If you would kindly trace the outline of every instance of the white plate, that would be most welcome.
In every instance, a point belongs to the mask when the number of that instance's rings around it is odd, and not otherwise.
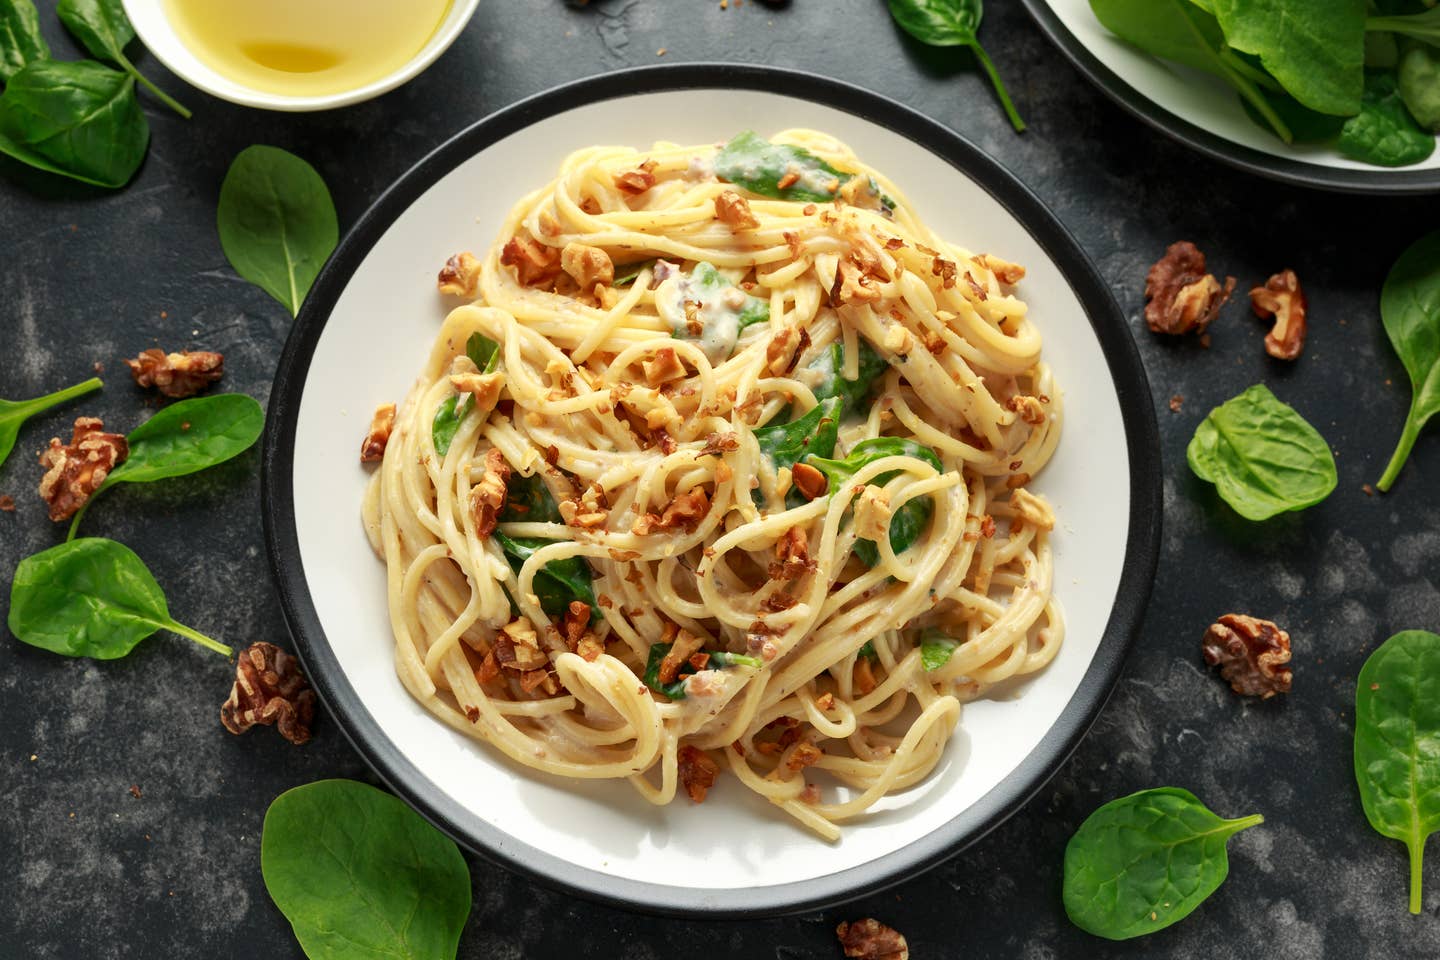
[[[1386,168],[1351,160],[1324,143],[1287,145],[1250,120],[1233,88],[1217,77],[1184,66],[1160,60],[1115,37],[1097,21],[1088,0],[1022,0],[1034,18],[1078,70],[1129,112],[1178,140],[1217,159],[1246,170],[1288,182],[1349,192],[1384,193],[1419,193],[1440,190],[1440,149],[1424,162],[1401,168]]]
[[[993,827],[1042,785],[1087,729],[1108,693],[1148,596],[1159,536],[1158,438],[1143,372],[1125,323],[1092,267],[1056,220],[1011,175],[948,130],[880,97],[832,82],[764,68],[677,66],[628,71],[557,90],[509,108],[464,132],[410,171],[356,224],[311,291],[286,347],[272,398],[265,462],[267,538],[288,621],[313,682],[361,752],[396,791],[465,844],[512,867],[584,894],[640,909],[678,913],[773,913],[831,902],[910,876]],[[548,180],[569,151],[595,143],[712,142],[749,127],[765,133],[796,125],[822,129],[845,140],[901,186],[929,222],[951,239],[1023,263],[1029,272],[1019,288],[1045,337],[1044,352],[1065,392],[1067,430],[1038,487],[1053,499],[1062,524],[1055,536],[1056,587],[1069,622],[1065,646],[1046,670],[998,698],[969,705],[940,769],[915,789],[887,798],[832,845],[817,839],[759,798],[722,781],[701,808],[684,801],[653,808],[623,782],[567,782],[521,768],[441,725],[408,695],[394,673],[382,565],[368,548],[357,513],[368,473],[357,463],[357,447],[377,403],[401,399],[422,366],[445,311],[433,285],[437,268],[456,250],[488,248],[513,201]]]

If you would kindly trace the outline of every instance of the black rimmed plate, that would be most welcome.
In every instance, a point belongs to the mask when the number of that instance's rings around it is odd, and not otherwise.
[[[1348,159],[1326,144],[1286,145],[1249,119],[1233,89],[1217,78],[1179,65],[1164,63],[1111,35],[1096,19],[1087,0],[1021,0],[1038,24],[1075,67],[1093,84],[1131,114],[1195,150],[1243,170],[1297,185],[1352,193],[1407,194],[1440,192],[1440,150],[1423,163],[1401,168],[1384,168]]]
[[[394,790],[466,846],[516,871],[591,898],[634,909],[680,915],[765,915],[816,907],[883,888],[947,857],[1012,814],[1053,774],[1094,720],[1113,686],[1150,589],[1159,539],[1158,437],[1144,373],[1124,320],[1090,262],[1052,214],[1001,166],[946,128],[891,101],[840,83],[768,68],[684,64],[631,70],[561,87],[489,116],[432,153],[388,190],[347,235],[311,291],[284,350],[272,397],[264,466],[265,530],[285,615],[312,681],[357,748]],[[625,783],[564,781],[520,768],[445,727],[414,702],[395,677],[383,568],[365,542],[358,515],[367,474],[356,461],[358,444],[376,404],[402,398],[424,362],[445,310],[433,287],[436,270],[453,252],[488,248],[511,204],[549,179],[569,151],[594,144],[711,143],[748,127],[767,133],[800,126],[829,131],[895,180],[927,221],[956,242],[1025,264],[1029,272],[1019,289],[1046,338],[1045,355],[1057,372],[1070,425],[1037,487],[1051,497],[1062,520],[1055,537],[1055,592],[1065,608],[1069,634],[1054,663],[1003,697],[968,704],[940,767],[922,784],[883,801],[833,845],[817,839],[725,777],[703,805],[650,806]]]

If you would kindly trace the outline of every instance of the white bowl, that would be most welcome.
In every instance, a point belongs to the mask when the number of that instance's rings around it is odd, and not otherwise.
[[[124,8],[140,38],[153,55],[172,72],[196,88],[220,98],[242,105],[278,111],[301,112],[319,111],[349,105],[376,97],[410,80],[425,69],[446,50],[473,16],[479,0],[453,0],[445,18],[424,46],[401,68],[373,82],[350,90],[319,96],[286,96],[247,87],[219,73],[197,57],[181,39],[167,15],[164,0],[122,0]]]

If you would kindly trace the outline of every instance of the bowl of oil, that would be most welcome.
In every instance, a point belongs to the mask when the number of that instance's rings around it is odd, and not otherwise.
[[[283,111],[317,111],[356,103],[379,95],[411,79],[431,64],[453,41],[474,13],[479,0],[123,0],[125,9],[145,45],[170,70],[194,86],[223,99],[248,106]]]

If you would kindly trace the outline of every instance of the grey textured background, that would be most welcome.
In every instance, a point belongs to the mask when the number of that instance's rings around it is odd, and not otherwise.
[[[579,10],[555,0],[486,0],[462,37],[425,76],[375,102],[322,115],[263,114],[205,98],[142,54],[139,64],[196,111],[188,123],[146,99],[154,133],[148,161],[131,186],[116,193],[92,191],[5,166],[0,184],[0,396],[31,397],[106,369],[106,391],[31,422],[0,478],[20,509],[0,516],[0,586],[22,556],[61,540],[35,494],[34,452],[82,411],[123,429],[139,421],[145,402],[117,360],[148,346],[217,348],[227,354],[226,388],[264,399],[291,318],[262,292],[238,280],[226,265],[212,227],[218,186],[233,155],[254,141],[283,146],[313,161],[332,187],[343,228],[423,154],[478,117],[562,81],[664,59],[755,62],[795,67],[861,84],[914,106],[969,136],[1035,189],[1090,252],[1129,316],[1148,369],[1162,432],[1166,539],[1147,621],[1114,697],[1078,753],[1014,819],[942,867],[873,898],[819,913],[774,921],[695,923],[647,918],[561,896],[472,859],[475,906],[461,943],[461,957],[839,957],[832,930],[837,921],[874,914],[907,934],[916,957],[1419,958],[1440,956],[1440,854],[1433,851],[1423,916],[1407,915],[1404,850],[1366,827],[1349,771],[1353,679],[1368,652],[1399,628],[1440,629],[1440,430],[1431,428],[1390,496],[1365,496],[1387,459],[1409,401],[1403,372],[1378,326],[1377,288],[1398,251],[1439,219],[1434,199],[1370,200],[1281,187],[1195,157],[1127,116],[1080,80],[1014,3],[992,0],[981,34],[1032,129],[1016,137],[965,52],[925,49],[897,33],[880,2],[811,0],[720,8],[717,0],[607,0]],[[232,675],[222,659],[166,634],[118,662],[69,661],[0,637],[0,957],[300,957],[286,923],[265,894],[257,857],[264,808],[284,788],[327,776],[369,777],[334,722],[322,717],[313,743],[296,750],[267,729],[232,738],[216,721]],[[1232,842],[1231,879],[1187,921],[1140,941],[1111,945],[1072,928],[1059,905],[1060,864],[1066,839],[1095,806],[1115,796],[1164,783],[1190,787],[1223,816],[1262,812],[1268,822]],[[166,585],[175,617],[233,644],[287,640],[267,571],[259,515],[257,451],[192,479],[114,491],[87,517],[86,530],[131,544]],[[1266,382],[1321,429],[1336,451],[1341,484],[1324,505],[1257,526],[1239,520],[1185,469],[1183,447],[1206,411],[1256,381]],[[1242,296],[1216,323],[1212,348],[1151,337],[1139,319],[1144,271],[1171,240],[1192,239],[1244,289],[1286,265],[1298,270],[1312,303],[1310,346],[1294,366],[1268,360]],[[1234,610],[1277,619],[1295,638],[1295,693],[1265,704],[1242,703],[1199,664],[1198,638],[1214,616]],[[42,1],[42,20],[59,57],[78,55]]]

